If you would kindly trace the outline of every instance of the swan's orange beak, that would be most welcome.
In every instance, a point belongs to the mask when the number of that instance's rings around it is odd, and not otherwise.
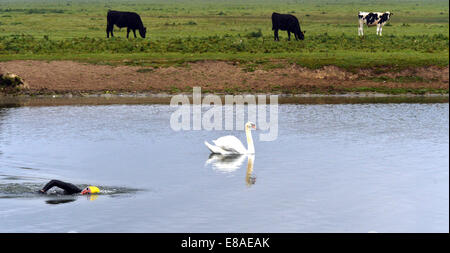
[[[251,125],[252,129],[255,129],[256,131],[256,126],[257,125],[253,124]]]

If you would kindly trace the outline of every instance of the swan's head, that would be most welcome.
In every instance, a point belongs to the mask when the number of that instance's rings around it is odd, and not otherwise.
[[[248,129],[252,130],[256,130],[256,125],[252,122],[247,122],[245,125],[246,131]]]

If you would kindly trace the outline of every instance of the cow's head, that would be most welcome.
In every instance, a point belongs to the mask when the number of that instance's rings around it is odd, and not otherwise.
[[[300,34],[298,36],[300,40],[304,40],[304,35],[306,32],[307,31],[302,31],[304,32],[300,31]]]
[[[139,29],[139,32],[142,38],[145,38],[146,36],[146,27],[141,28],[143,29]]]

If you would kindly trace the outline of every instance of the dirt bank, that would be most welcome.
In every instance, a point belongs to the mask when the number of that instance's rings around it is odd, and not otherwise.
[[[362,69],[352,72],[330,66],[315,70],[304,68],[297,65],[280,61],[262,65],[244,63],[217,61],[205,61],[189,63],[184,66],[178,67],[173,66],[160,68],[139,66],[122,66],[96,65],[71,61],[28,61],[14,61],[0,62],[0,73],[14,73],[24,79],[27,84],[27,89],[20,91],[25,94],[99,92],[167,92],[171,93],[191,91],[192,86],[201,86],[203,91],[232,93],[239,92],[263,92],[306,93],[310,92],[323,93],[338,93],[360,88],[407,89],[426,89],[449,90],[449,67],[424,67],[394,71],[382,68],[370,69]]]

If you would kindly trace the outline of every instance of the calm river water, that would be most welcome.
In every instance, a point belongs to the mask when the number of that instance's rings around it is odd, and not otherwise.
[[[258,141],[258,130],[253,132],[256,152],[255,157],[211,157],[203,143],[231,133],[245,142],[244,131],[173,131],[169,126],[170,115],[176,109],[162,104],[108,105],[85,105],[0,107],[0,232],[364,232],[449,232],[449,103],[363,103],[359,104],[283,104],[279,106],[278,137],[274,142]],[[66,196],[54,193],[45,196],[34,193],[51,179],[59,179],[83,186],[91,184],[99,186],[103,192],[96,197],[78,196]]]

